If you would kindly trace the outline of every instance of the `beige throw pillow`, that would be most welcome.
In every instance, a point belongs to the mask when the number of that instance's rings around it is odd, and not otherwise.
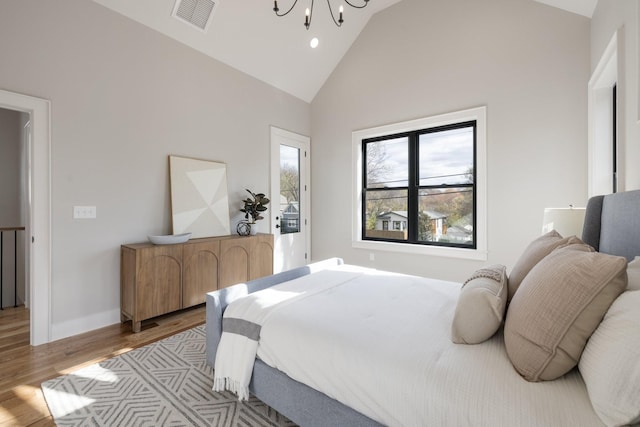
[[[640,290],[640,256],[636,256],[627,266],[628,282],[627,290]]]
[[[551,380],[562,376],[577,364],[587,340],[599,324],[610,305],[627,286],[626,259],[595,252],[589,245],[575,244],[555,250],[536,265],[524,279],[508,308],[505,326],[505,344],[508,356],[518,372],[529,381]]]
[[[502,324],[506,307],[507,297],[507,282],[506,267],[502,265],[494,265],[476,271],[463,285],[457,304],[452,325],[452,342],[463,344],[475,344],[480,343],[492,337]]]
[[[556,248],[570,244],[581,243],[583,241],[574,236],[563,238],[557,231],[553,230],[532,241],[522,254],[514,266],[509,275],[508,290],[508,302],[512,299],[522,281],[533,267]]]
[[[621,426],[640,422],[640,291],[627,291],[618,297],[612,304],[601,323],[588,341],[579,363],[579,368],[587,388],[590,399],[597,414],[607,426]]]

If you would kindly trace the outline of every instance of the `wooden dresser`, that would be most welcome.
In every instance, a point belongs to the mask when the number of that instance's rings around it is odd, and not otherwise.
[[[254,236],[225,236],[190,240],[186,243],[171,245],[154,245],[149,242],[121,245],[121,322],[131,320],[133,332],[140,332],[141,321],[205,302],[205,293],[225,287],[269,275],[273,273],[273,234],[259,234]]]

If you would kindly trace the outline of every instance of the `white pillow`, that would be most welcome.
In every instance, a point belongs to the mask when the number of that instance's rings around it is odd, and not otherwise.
[[[627,290],[640,290],[640,256],[636,256],[634,260],[630,262],[627,267],[628,283]]]
[[[493,265],[476,271],[463,285],[456,307],[451,332],[451,338],[454,343],[463,344],[478,344],[491,338],[501,326],[506,308],[508,292],[506,269],[505,265]]]
[[[579,362],[579,369],[582,375],[594,409],[602,421],[609,426],[625,425],[640,422],[640,291],[627,291],[620,295],[613,303],[602,321],[589,340]]]

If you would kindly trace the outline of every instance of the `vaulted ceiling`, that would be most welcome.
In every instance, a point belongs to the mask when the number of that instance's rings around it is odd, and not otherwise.
[[[222,62],[305,101],[311,102],[326,80],[372,17],[378,12],[402,0],[371,0],[365,9],[355,9],[345,5],[344,22],[341,28],[336,27],[331,19],[327,5],[324,1],[316,1],[310,30],[304,28],[304,11],[309,2],[299,2],[289,15],[282,17],[274,16],[272,0],[214,0],[215,5],[206,32],[173,16],[176,0],[94,0],[95,2],[166,35]],[[598,0],[534,0],[590,17]],[[293,0],[279,0],[278,4],[282,13],[291,7]],[[319,45],[314,50],[310,46],[310,40],[315,37],[319,38]],[[363,4],[365,0],[349,0],[355,4]],[[341,1],[332,2],[336,9]]]

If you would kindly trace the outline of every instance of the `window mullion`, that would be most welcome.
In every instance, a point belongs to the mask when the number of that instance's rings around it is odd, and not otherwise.
[[[408,172],[409,172],[408,181],[407,205],[408,227],[408,242],[415,243],[418,239],[418,161],[419,157],[418,152],[418,140],[417,133],[408,134],[409,163]]]
[[[362,185],[361,198],[362,202],[361,219],[361,235],[363,239],[366,235],[366,231],[367,221],[366,211],[367,189],[367,177],[368,171],[366,166],[367,164],[367,144],[363,142],[362,147],[362,156],[363,160],[362,175]]]

